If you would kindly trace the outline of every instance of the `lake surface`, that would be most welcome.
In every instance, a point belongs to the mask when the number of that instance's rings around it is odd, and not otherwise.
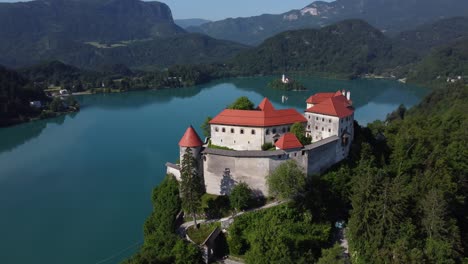
[[[411,106],[419,102],[428,90],[384,80],[363,80],[345,81],[309,78],[298,79],[311,90],[304,92],[283,92],[265,88],[271,77],[224,80],[202,86],[172,90],[148,91],[106,95],[94,95],[79,97],[83,111],[71,115],[0,129],[0,263],[98,264],[118,263],[133,253],[142,239],[142,227],[145,219],[151,211],[151,191],[165,177],[165,161],[175,161],[178,157],[178,141],[191,123],[199,132],[200,125],[207,116],[213,116],[240,96],[248,96],[256,105],[265,97],[269,97],[276,107],[294,107],[303,112],[306,98],[316,92],[329,92],[344,89],[349,90],[356,109],[356,119],[362,124],[378,119],[382,119],[401,104]],[[281,103],[281,95],[289,96],[288,102]]]

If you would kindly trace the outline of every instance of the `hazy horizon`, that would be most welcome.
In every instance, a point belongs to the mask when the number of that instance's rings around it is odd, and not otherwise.
[[[186,0],[161,0],[157,2],[164,2],[171,8],[174,19],[185,19],[196,18],[212,20],[219,20],[227,18],[246,17],[264,14],[280,14],[295,9],[300,9],[314,2],[316,0],[296,0],[292,1],[276,0],[243,0],[231,1],[209,0],[188,1]],[[0,0],[0,2],[6,3],[19,2],[30,2],[28,1],[6,0]],[[331,2],[331,0],[326,0],[326,2]]]

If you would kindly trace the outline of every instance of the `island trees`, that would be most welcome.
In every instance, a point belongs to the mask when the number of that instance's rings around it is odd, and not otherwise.
[[[202,180],[198,172],[198,168],[197,161],[193,155],[191,148],[187,148],[183,156],[181,164],[181,176],[180,189],[182,204],[182,206],[187,213],[191,215],[196,226],[197,226],[196,215],[201,205],[201,198],[204,192]]]
[[[290,199],[295,197],[300,193],[304,191],[306,184],[306,175],[294,160],[288,160],[282,164],[267,177],[267,183],[269,190],[269,195],[283,199]]]

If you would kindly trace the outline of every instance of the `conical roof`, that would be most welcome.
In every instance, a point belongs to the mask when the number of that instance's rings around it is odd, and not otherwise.
[[[198,135],[195,130],[191,125],[186,131],[185,133],[179,142],[179,146],[182,147],[198,147],[203,145],[203,143],[199,136]]]

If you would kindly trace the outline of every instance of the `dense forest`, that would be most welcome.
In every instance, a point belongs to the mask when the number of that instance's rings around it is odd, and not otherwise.
[[[407,111],[403,107],[388,116],[387,122],[377,121],[362,129],[356,136],[356,143],[361,142],[360,153],[355,152],[349,163],[322,176],[321,179],[329,183],[335,196],[341,197],[342,211],[347,212],[346,208],[350,209],[348,232],[350,251],[353,263],[459,263],[466,261],[468,246],[468,210],[467,206],[468,188],[467,176],[468,166],[468,153],[465,145],[468,139],[468,119],[467,115],[468,85],[456,84],[434,91],[417,106]]]
[[[441,47],[436,49],[427,56],[423,58],[421,62],[411,69],[408,75],[408,80],[412,82],[423,83],[436,83],[447,82],[447,79],[455,79],[458,81],[459,76],[464,79],[468,78],[468,37],[463,39],[459,40],[452,44]]]
[[[32,116],[39,115],[38,110],[31,107],[28,102],[38,100],[45,100],[45,95],[40,88],[39,90],[27,80],[17,73],[2,67],[0,67],[0,126],[3,126],[20,122],[26,120]]]

